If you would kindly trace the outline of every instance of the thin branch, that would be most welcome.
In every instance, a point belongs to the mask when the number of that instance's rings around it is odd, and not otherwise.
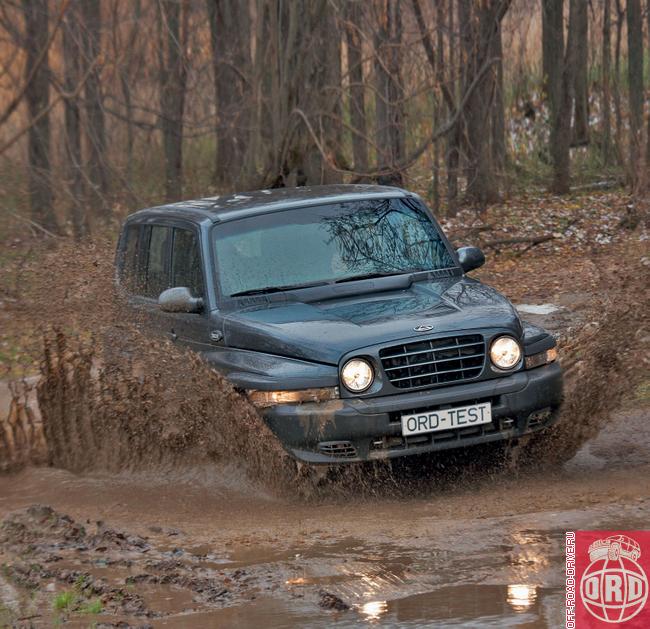
[[[7,213],[16,219],[25,223],[37,229],[43,233],[48,236],[56,239],[60,239],[61,237],[48,230],[39,224],[32,220],[26,217],[17,214],[7,209]]]

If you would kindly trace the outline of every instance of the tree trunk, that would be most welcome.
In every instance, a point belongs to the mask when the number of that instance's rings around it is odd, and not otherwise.
[[[107,149],[102,88],[101,83],[99,61],[101,53],[101,0],[83,0],[80,4],[84,24],[85,46],[85,53],[83,57],[87,65],[93,64],[85,83],[85,99],[86,129],[88,142],[87,173],[91,197],[90,203],[101,219],[106,223],[110,218],[110,208],[107,197],[109,182],[107,163]]]
[[[603,21],[602,60],[601,62],[602,72],[602,159],[604,166],[610,162],[611,140],[611,91],[610,86],[611,64],[611,0],[604,0]]]
[[[402,33],[400,0],[382,0],[378,7],[378,25],[375,38],[376,123],[377,151],[377,170],[382,172],[379,182],[391,185],[402,185],[403,180],[402,173],[395,167],[404,154],[404,117],[403,88],[401,80],[401,39]]]
[[[453,130],[448,134],[446,154],[447,162],[447,196],[448,212],[452,215],[456,214],[458,197],[458,179],[459,153],[461,126],[460,118]],[[456,5],[455,0],[449,0],[448,11],[448,66],[451,70],[450,75],[450,79],[453,87],[458,82],[455,80],[456,68],[456,56],[457,44],[455,32],[455,25],[454,14]],[[459,71],[457,76],[461,76]]]
[[[80,239],[89,233],[89,223],[84,196],[84,184],[82,168],[81,129],[80,107],[78,99],[74,97],[64,100],[64,112],[66,171],[66,180],[70,202],[70,213],[74,235],[76,239]],[[63,28],[64,76],[64,88],[68,94],[73,93],[81,80],[82,35],[80,26],[79,15],[80,6],[78,2],[73,2],[68,8]]]
[[[247,3],[225,2],[218,0],[207,0],[207,8],[209,20],[216,109],[216,139],[217,143],[215,173],[215,181],[232,190],[240,187],[245,172],[244,163],[248,141],[246,128],[250,117],[249,95],[250,76],[246,76],[251,67],[250,50],[250,22]]]
[[[505,171],[506,155],[505,132],[504,74],[503,73],[503,58],[501,24],[496,24],[496,32],[493,37],[491,51],[491,57],[497,60],[494,72],[494,98],[492,106],[492,150],[496,174],[501,179]]]
[[[581,146],[589,143],[589,115],[588,86],[588,2],[582,1],[577,3],[575,36],[576,40],[575,93],[573,141],[573,146]]]
[[[23,0],[23,11],[25,23],[25,49],[26,53],[25,72],[26,81],[32,77],[27,86],[25,92],[30,124],[28,134],[29,191],[31,214],[34,221],[52,233],[58,232],[58,226],[53,210],[53,193],[51,184],[50,149],[50,122],[49,113],[45,113],[49,105],[50,70],[47,51],[44,59],[37,65],[44,49],[48,44],[49,32],[49,16],[47,0]]]
[[[650,180],[650,115],[647,120],[647,126],[646,149],[646,185]],[[649,50],[650,48],[650,0],[648,0],[646,10],[647,21],[649,42]]]
[[[183,177],[182,162],[183,120],[185,97],[186,71],[184,51],[187,34],[187,4],[172,0],[161,0],[160,6],[162,22],[161,45],[162,51],[160,72],[162,128],[165,162],[165,196],[168,201],[179,200],[182,196]]]
[[[444,69],[445,65],[444,44],[444,5],[441,1],[436,4],[436,40],[437,62],[435,70],[435,76],[437,85],[439,91],[443,89],[445,82],[445,76]],[[440,177],[440,152],[441,140],[434,141],[433,164],[433,176],[432,187],[434,211],[439,212],[441,208]],[[447,115],[451,115],[451,111],[446,108],[438,94],[434,92],[433,128],[437,128],[446,111]]]
[[[324,160],[319,150],[311,142],[310,155],[311,169],[320,168],[319,182],[325,184],[340,183],[342,178],[340,173],[330,167],[329,161],[339,166],[344,162],[342,146],[342,132],[341,82],[342,78],[341,67],[341,34],[337,19],[337,14],[329,2],[324,5],[320,18],[316,20],[315,39],[323,57],[327,62],[323,63],[316,60],[312,68],[316,99],[311,105],[318,114],[322,137],[322,143],[330,159]]]
[[[640,0],[627,0],[628,60],[628,75],[630,114],[630,140],[629,173],[633,187],[638,187],[641,182],[641,152],[643,128],[643,27]]]
[[[544,89],[549,102],[549,106],[552,121],[557,112],[561,96],[562,73],[564,49],[564,0],[543,0],[542,7],[542,49],[543,57]]]
[[[465,109],[467,136],[466,150],[467,156],[467,183],[466,196],[483,207],[499,200],[499,189],[494,170],[495,162],[495,147],[493,143],[494,134],[491,123],[493,119],[493,108],[500,105],[495,103],[495,92],[498,71],[493,63],[487,70],[483,67],[494,53],[501,20],[510,3],[497,0],[471,4],[466,0],[460,3],[459,18],[466,59],[466,71],[464,83],[464,91],[468,90],[479,74],[484,73],[478,84],[469,97]]]
[[[621,100],[621,74],[620,65],[623,21],[625,16],[625,12],[621,0],[616,0],[617,21],[616,26],[615,55],[614,90],[613,96],[616,126],[615,127],[616,152],[619,164],[623,164],[622,141],[622,132],[623,126]]]
[[[132,90],[137,79],[137,75],[142,63],[141,47],[136,47],[139,33],[139,25],[142,15],[142,7],[141,0],[134,0],[132,9],[134,21],[129,31],[127,40],[128,58],[128,63],[123,65],[119,72],[120,87],[124,101],[126,132],[126,166],[125,179],[132,197],[134,160],[135,128],[133,114]]]
[[[577,17],[577,4],[584,0],[570,0],[569,23],[566,48],[562,65],[559,102],[552,120],[550,139],[551,153],[553,164],[553,180],[551,186],[551,191],[559,194],[568,192],[570,188],[570,151],[571,129],[571,113],[574,95],[575,74],[576,38],[575,33]]]
[[[347,3],[347,17],[346,32],[349,85],[349,102],[352,131],[352,146],[354,169],[358,172],[368,172],[368,161],[366,115],[361,32],[363,8],[360,2],[353,1]]]

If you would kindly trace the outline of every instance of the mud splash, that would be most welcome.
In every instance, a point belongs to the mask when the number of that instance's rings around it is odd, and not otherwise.
[[[647,377],[650,369],[650,294],[647,289],[649,276],[647,268],[640,264],[623,270],[619,268],[603,276],[596,292],[597,297],[587,313],[587,322],[577,334],[563,338],[560,348],[565,376],[565,398],[560,419],[556,425],[532,438],[522,453],[523,463],[552,465],[569,460],[586,441],[597,435],[626,395]]]

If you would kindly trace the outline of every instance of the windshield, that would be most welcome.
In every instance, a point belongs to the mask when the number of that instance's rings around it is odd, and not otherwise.
[[[269,292],[377,276],[450,268],[455,264],[436,227],[424,209],[410,199],[397,198],[355,201],[280,211],[216,225],[212,235],[222,294],[229,296]]]

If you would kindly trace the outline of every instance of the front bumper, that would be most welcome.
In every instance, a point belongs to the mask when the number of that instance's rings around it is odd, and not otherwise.
[[[320,403],[306,403],[298,405],[278,405],[265,410],[264,417],[271,429],[288,451],[300,461],[315,464],[340,464],[405,456],[515,438],[542,429],[555,421],[562,398],[563,385],[561,368],[557,362],[528,371],[521,371],[503,378],[382,397],[359,399],[341,399]],[[493,421],[489,424],[402,438],[400,415],[406,413],[458,406],[487,401],[491,402]]]

